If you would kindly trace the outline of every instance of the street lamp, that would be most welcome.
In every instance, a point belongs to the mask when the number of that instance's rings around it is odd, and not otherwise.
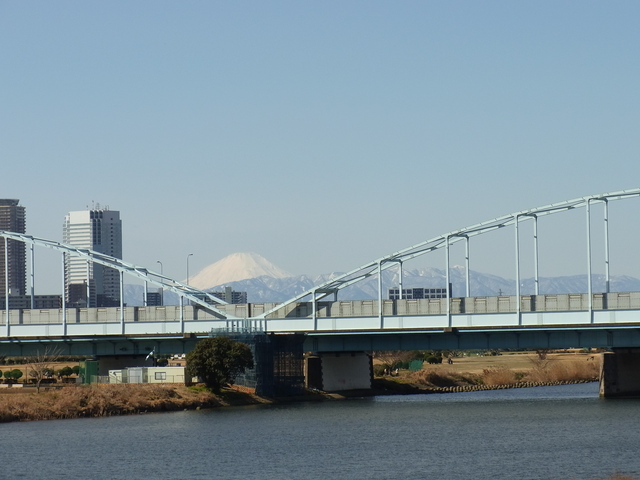
[[[193,255],[193,253],[191,253],[187,255],[186,260],[186,266],[187,278],[186,283],[188,286],[189,282],[189,257]]]
[[[160,305],[163,306],[164,304],[163,300],[164,290],[163,268],[163,265],[161,261],[158,261],[156,262],[160,264],[161,280],[160,300]]]

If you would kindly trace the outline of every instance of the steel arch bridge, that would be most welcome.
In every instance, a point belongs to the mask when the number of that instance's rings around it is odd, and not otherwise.
[[[125,275],[144,281],[146,291],[148,283],[175,293],[180,297],[180,322],[184,322],[182,307],[185,299],[219,319],[228,320],[265,320],[282,309],[310,297],[313,321],[316,325],[316,303],[332,294],[336,300],[339,291],[358,282],[378,276],[378,317],[383,318],[382,272],[393,267],[399,267],[400,291],[402,291],[402,267],[404,262],[440,249],[445,249],[446,283],[450,284],[450,247],[458,242],[465,242],[466,280],[466,296],[470,297],[469,266],[469,242],[473,237],[510,226],[514,229],[514,259],[516,279],[516,297],[520,297],[520,224],[527,221],[533,222],[534,260],[534,282],[535,294],[539,294],[537,221],[539,217],[585,208],[585,216],[587,249],[586,256],[589,310],[593,309],[592,289],[591,230],[592,219],[591,205],[604,204],[605,259],[606,294],[609,292],[609,202],[640,197],[640,188],[584,197],[517,212],[447,233],[419,243],[370,262],[322,284],[314,287],[284,302],[264,308],[259,313],[238,316],[224,308],[226,302],[204,291],[197,289],[157,272],[98,252],[28,235],[0,230],[0,237],[4,238],[5,266],[8,260],[8,240],[22,242],[30,246],[31,262],[30,289],[33,300],[34,266],[34,247],[42,247],[61,252],[63,260],[69,254],[117,270],[120,274],[120,309],[121,321],[124,325],[123,287]],[[5,271],[5,305],[9,305],[8,271]],[[446,313],[451,326],[451,302],[447,301]],[[7,332],[9,327],[9,308],[5,309]],[[67,310],[63,294],[63,324]],[[517,302],[518,315],[521,302]],[[451,294],[447,288],[447,298]]]
[[[446,285],[450,284],[450,257],[449,253],[451,245],[461,241],[465,242],[466,297],[470,296],[469,242],[471,238],[512,225],[514,229],[514,258],[516,281],[516,296],[520,297],[520,237],[519,226],[524,221],[533,221],[534,261],[534,294],[539,295],[538,242],[537,223],[538,217],[584,208],[586,213],[586,227],[587,251],[585,255],[587,270],[588,294],[592,294],[591,226],[592,222],[591,206],[596,203],[601,203],[605,206],[603,219],[605,240],[605,275],[606,293],[609,293],[610,286],[609,255],[609,202],[619,200],[640,197],[640,188],[614,192],[588,196],[513,213],[438,236],[372,261],[327,282],[312,288],[274,307],[262,315],[266,316],[288,305],[310,297],[313,305],[318,301],[332,294],[336,295],[339,290],[371,277],[378,277],[378,314],[382,317],[382,271],[395,266],[400,268],[400,292],[402,292],[402,266],[404,262],[439,249],[445,249],[446,275]]]
[[[227,302],[204,291],[192,287],[179,281],[148,269],[96,251],[88,249],[79,248],[66,244],[24,234],[0,230],[0,238],[4,239],[5,266],[8,264],[8,241],[13,240],[30,245],[31,258],[30,289],[32,300],[34,296],[34,246],[49,248],[62,253],[62,267],[64,271],[65,256],[69,255],[79,257],[91,262],[117,270],[120,274],[120,294],[121,310],[124,305],[123,279],[125,274],[136,279],[145,281],[145,292],[149,283],[179,295],[181,302],[185,299],[208,310],[220,318],[227,318],[226,312],[219,310],[214,304],[226,304]],[[5,269],[5,305],[8,305],[9,292],[8,269]],[[65,309],[65,295],[62,295],[63,309]]]

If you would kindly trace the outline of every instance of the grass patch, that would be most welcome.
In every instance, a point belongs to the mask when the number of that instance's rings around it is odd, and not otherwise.
[[[533,366],[524,378],[524,381],[541,382],[589,381],[599,379],[599,363],[582,358],[569,361],[558,362],[552,359],[538,359],[532,360]]]
[[[404,372],[393,380],[423,388],[469,387],[480,385],[488,387],[532,383],[547,384],[582,381],[596,381],[599,377],[600,362],[592,360],[592,357],[580,356],[570,359],[563,358],[562,360],[547,356],[546,358],[537,358],[524,359],[529,364],[524,367],[519,362],[516,368],[510,368],[503,364],[484,365],[484,369],[466,372],[448,365],[426,366],[423,370],[416,372]]]
[[[407,375],[407,381],[413,384],[428,387],[440,387],[438,388],[466,385],[475,385],[479,383],[478,377],[474,375],[455,372],[445,369],[431,369],[427,368],[417,372],[413,372]]]
[[[105,384],[103,385],[73,386],[41,393],[26,392],[21,394],[0,395],[0,422],[73,418],[82,417],[98,417],[146,412],[167,411],[219,406],[233,404],[244,405],[252,403],[259,403],[258,397],[238,392],[224,391],[224,394],[219,396],[204,390],[173,385],[119,384],[113,385]]]
[[[495,368],[487,369],[483,370],[481,377],[482,384],[490,386],[515,384],[518,380],[515,372],[505,367],[497,367]]]

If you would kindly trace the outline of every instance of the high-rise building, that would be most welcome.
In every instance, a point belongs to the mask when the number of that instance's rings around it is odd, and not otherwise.
[[[26,288],[26,253],[25,244],[21,242],[13,240],[8,240],[7,245],[7,265],[5,265],[5,244],[4,239],[0,239],[0,294],[4,296],[7,286],[7,273],[9,294],[13,296],[18,295],[24,295]],[[0,230],[8,231],[18,233],[25,233],[25,207],[19,205],[19,200],[15,199],[0,199]]]
[[[72,306],[105,307],[120,305],[120,289],[119,272],[114,269],[90,262],[85,259],[67,254],[65,258],[65,293],[67,302]],[[98,208],[98,209],[70,212],[66,215],[63,232],[63,242],[70,245],[80,248],[90,249],[117,258],[122,259],[122,225],[119,212]]]

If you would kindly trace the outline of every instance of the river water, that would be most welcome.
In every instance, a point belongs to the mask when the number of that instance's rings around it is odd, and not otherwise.
[[[640,476],[640,400],[605,400],[598,398],[597,383],[577,385],[460,393],[382,397],[268,406],[236,407],[106,418],[1,424],[0,479],[185,479],[189,478],[250,479],[478,479],[594,479],[619,473]]]

